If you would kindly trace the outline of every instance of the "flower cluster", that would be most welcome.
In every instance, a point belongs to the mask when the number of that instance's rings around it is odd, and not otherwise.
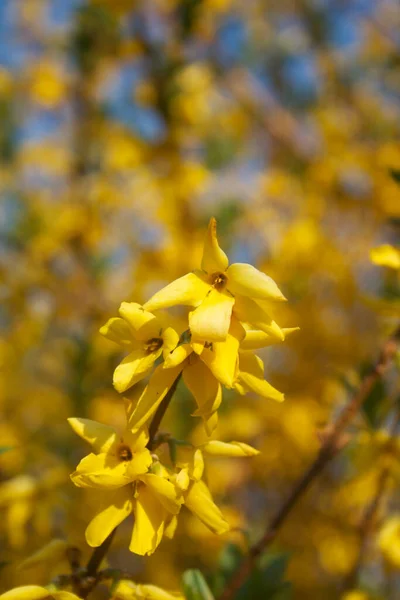
[[[210,455],[240,457],[256,455],[258,451],[244,443],[211,440],[199,447],[184,443],[174,444],[173,438],[166,438],[170,445],[170,463],[163,464],[154,449],[154,442],[149,433],[149,427],[157,409],[181,377],[197,403],[194,415],[202,418],[208,437],[214,432],[218,419],[217,412],[222,400],[222,386],[244,394],[250,391],[267,398],[282,401],[284,395],[264,380],[264,363],[252,350],[282,341],[294,329],[282,329],[269,314],[271,304],[286,300],[273,280],[250,265],[238,263],[229,266],[228,258],[218,245],[215,219],[211,219],[205,240],[201,269],[181,277],[156,293],[142,306],[133,302],[122,302],[118,317],[112,318],[99,330],[103,335],[129,352],[115,370],[113,382],[117,392],[124,392],[149,375],[147,386],[140,392],[133,391],[135,398],[126,402],[127,426],[121,435],[109,426],[85,419],[68,419],[74,431],[91,445],[92,452],[81,460],[71,478],[76,486],[100,490],[98,511],[86,529],[87,543],[94,548],[101,545],[110,533],[132,512],[135,518],[129,550],[140,555],[148,555],[154,552],[164,536],[173,537],[177,522],[177,516],[184,506],[197,516],[211,531],[220,534],[228,531],[229,525],[216,505],[203,478],[204,458]],[[180,328],[174,325],[171,317],[155,312],[176,305],[191,306],[187,321]]]

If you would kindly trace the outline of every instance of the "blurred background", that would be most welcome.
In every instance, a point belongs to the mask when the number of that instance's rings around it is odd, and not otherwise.
[[[131,522],[120,527],[110,554],[110,564],[137,573],[138,579],[174,589],[184,568],[199,567],[218,590],[217,568],[228,569],[233,553],[260,536],[267,521],[319,449],[317,433],[343,405],[399,314],[400,290],[396,272],[370,264],[369,250],[380,243],[399,243],[400,221],[400,7],[397,0],[25,0],[0,0],[0,20],[0,555],[2,588],[23,583],[45,583],[64,568],[56,565],[17,571],[22,559],[55,537],[65,537],[89,556],[83,533],[92,513],[93,496],[73,487],[68,475],[88,449],[67,427],[67,416],[86,417],[124,427],[123,404],[112,386],[112,372],[123,355],[97,332],[124,300],[142,302],[163,285],[199,266],[205,229],[211,215],[217,218],[220,243],[232,261],[250,262],[274,278],[289,301],[276,316],[282,326],[302,328],[282,345],[262,351],[268,380],[287,395],[285,404],[226,392],[216,438],[249,442],[262,451],[255,460],[211,459],[207,466],[210,488],[235,530],[218,538],[187,512],[182,513],[174,541],[165,540],[154,556],[144,560],[128,552]],[[375,494],[381,466],[380,453],[397,391],[395,381],[376,387],[363,414],[355,422],[349,447],[333,462],[288,519],[267,557],[272,594],[247,594],[247,598],[337,599],[357,559],[359,518]],[[396,599],[397,573],[384,562],[372,533],[361,570],[359,585],[384,598]],[[201,424],[190,416],[194,401],[181,386],[162,427],[195,442],[204,440]],[[378,523],[400,506],[394,481],[378,516]]]

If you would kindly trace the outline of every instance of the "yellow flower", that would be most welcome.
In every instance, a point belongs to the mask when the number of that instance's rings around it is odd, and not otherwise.
[[[143,584],[137,584],[128,580],[120,580],[114,590],[114,594],[111,600],[184,600],[184,597],[178,592],[170,592],[153,585]]]
[[[372,600],[370,596],[364,592],[360,590],[355,589],[345,593],[341,598],[341,600]]]
[[[250,351],[239,350],[239,366],[237,378],[234,385],[235,388],[242,396],[248,392],[253,392],[266,398],[273,399],[279,402],[284,401],[284,395],[275,388],[264,379],[264,365],[262,359]]]
[[[43,587],[34,585],[29,585],[27,586],[17,587],[0,595],[0,600],[80,600],[79,597],[72,593],[65,591],[51,591]]]
[[[175,330],[170,327],[163,328],[160,319],[143,309],[139,304],[123,302],[119,310],[120,317],[112,318],[100,329],[100,333],[129,351],[129,353],[115,370],[113,381],[115,389],[120,393],[125,391],[150,373],[156,360],[163,354],[168,355],[170,351],[174,349],[178,343],[179,337]]]
[[[379,533],[378,540],[378,544],[386,561],[395,568],[400,568],[400,514],[396,514],[389,518],[383,525]]]
[[[174,515],[178,513],[183,500],[179,497],[179,492],[173,483],[168,480],[168,474],[158,463],[154,464],[152,457],[146,446],[148,439],[147,429],[139,429],[134,433],[127,428],[121,439],[113,428],[85,419],[68,419],[75,432],[92,445],[97,454],[91,453],[81,461],[71,478],[76,486],[102,489],[103,493],[100,498],[97,513],[88,526],[85,533],[87,542],[92,547],[98,547],[115,528],[133,512],[135,518],[130,547],[131,551],[141,555],[153,553],[164,535],[168,535],[168,527]],[[151,465],[152,472],[148,472]]]
[[[195,342],[181,344],[165,358],[164,364],[157,368],[147,387],[142,394],[132,415],[135,428],[143,426],[154,413],[165,394],[167,386],[170,386],[179,374],[183,373],[183,380],[187,387],[194,397],[198,407],[192,416],[199,416],[203,419],[206,430],[209,436],[216,426],[218,421],[217,411],[222,401],[222,394],[221,383],[227,387],[232,388],[237,376],[238,353],[239,345],[245,334],[245,330],[236,318],[232,317],[230,328],[225,341],[208,344]]]
[[[222,534],[229,530],[229,525],[218,508],[213,501],[210,491],[202,479],[204,471],[204,460],[203,453],[214,456],[237,457],[253,456],[258,454],[257,450],[246,444],[238,442],[227,443],[215,440],[206,443],[197,448],[179,445],[176,448],[175,466],[180,470],[176,475],[176,483],[183,493],[185,506],[205,524],[213,533]]]
[[[189,315],[189,326],[193,341],[224,341],[228,334],[233,308],[239,321],[247,322],[273,336],[283,339],[282,331],[268,314],[268,301],[281,301],[285,299],[275,282],[269,277],[248,264],[236,263],[229,266],[228,258],[219,246],[216,234],[216,222],[213,217],[210,221],[205,241],[200,271],[195,271],[176,280],[155,294],[144,306],[148,310],[155,310],[176,305],[186,305],[196,307]]]
[[[253,350],[262,348],[281,343],[284,339],[279,339],[263,331],[259,330],[250,329],[246,329],[245,338],[241,342],[240,346],[241,350]],[[282,328],[281,330],[283,334],[285,339],[289,335],[300,329],[299,327],[295,327],[291,328]]]
[[[400,249],[396,248],[389,244],[385,244],[375,248],[371,250],[370,257],[373,263],[381,266],[385,266],[396,270],[400,270]]]
[[[146,429],[139,430],[134,434],[127,428],[121,437],[112,427],[86,419],[70,418],[69,422],[74,431],[83,439],[91,444],[95,453],[91,453],[82,459],[71,477],[72,481],[79,487],[87,487],[113,489],[122,487],[136,480],[138,476],[147,472],[152,462],[152,457],[146,446],[149,438]]]

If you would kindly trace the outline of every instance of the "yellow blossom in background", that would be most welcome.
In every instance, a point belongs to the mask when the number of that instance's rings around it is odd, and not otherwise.
[[[400,569],[400,515],[394,514],[387,519],[383,524],[378,535],[378,544],[383,556],[390,566],[396,569]]]
[[[350,591],[345,593],[341,598],[341,600],[372,600],[372,597],[368,594],[360,590],[352,590]]]
[[[388,267],[392,269],[399,270],[400,268],[400,250],[388,244],[386,244],[375,248],[371,251],[370,255],[372,262],[378,265]]]

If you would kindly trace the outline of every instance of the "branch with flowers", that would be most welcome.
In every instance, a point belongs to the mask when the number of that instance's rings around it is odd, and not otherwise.
[[[108,570],[99,570],[118,526],[133,513],[134,520],[129,550],[142,557],[154,553],[164,537],[173,537],[182,507],[192,512],[215,534],[222,534],[229,530],[229,524],[216,504],[203,477],[206,460],[214,456],[235,457],[251,457],[259,453],[256,449],[239,441],[222,441],[211,439],[197,447],[157,432],[180,378],[195,399],[196,408],[192,415],[202,419],[207,436],[212,436],[218,422],[218,410],[222,401],[222,388],[234,389],[241,395],[251,391],[265,398],[281,402],[284,395],[264,379],[264,364],[253,350],[281,342],[297,328],[282,329],[270,315],[272,304],[286,300],[273,280],[249,264],[229,264],[227,257],[218,244],[215,219],[211,219],[205,239],[201,268],[176,280],[155,294],[142,306],[133,302],[122,302],[118,317],[113,317],[100,329],[100,333],[126,350],[128,354],[114,370],[113,387],[122,394],[132,389],[129,399],[125,398],[126,426],[122,433],[107,425],[79,417],[69,419],[70,426],[92,449],[81,461],[70,477],[77,487],[92,489],[99,506],[85,532],[86,542],[95,549],[86,569],[79,566],[79,552],[71,562],[71,575],[62,575],[47,588],[28,586],[12,590],[0,596],[1,600],[54,598],[61,600],[86,599],[99,583],[111,575]],[[125,599],[145,598],[160,599],[183,598],[179,593],[169,593],[153,586],[136,584],[129,577],[113,572],[112,598]],[[178,305],[191,307],[186,325],[179,330],[168,315],[157,311]],[[169,462],[163,462],[157,451],[165,443],[169,448]],[[143,390],[133,387],[148,376],[148,383]]]

